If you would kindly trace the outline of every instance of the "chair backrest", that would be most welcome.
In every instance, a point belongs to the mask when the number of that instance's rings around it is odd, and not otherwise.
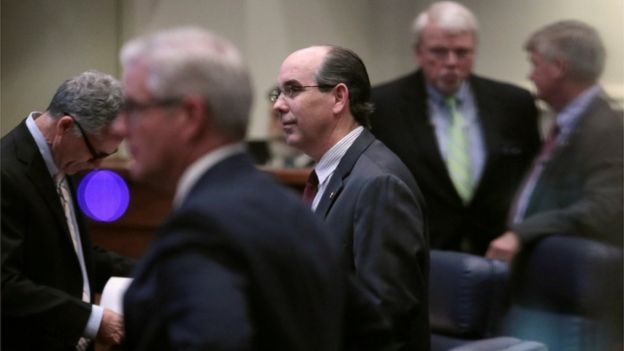
[[[622,345],[622,249],[599,242],[579,237],[556,235],[544,238],[528,249],[514,270],[512,286],[512,303],[508,314],[505,318],[504,331],[508,335],[535,340],[545,343],[550,350],[567,351],[596,350],[611,350]]]
[[[446,349],[463,344],[467,341],[479,339],[492,335],[502,314],[502,310],[507,300],[506,291],[508,276],[508,269],[505,263],[469,254],[449,251],[431,250],[429,292],[430,322],[432,333],[432,349]]]

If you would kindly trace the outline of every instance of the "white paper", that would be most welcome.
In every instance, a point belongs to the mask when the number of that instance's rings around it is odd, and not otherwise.
[[[100,306],[106,308],[110,309],[116,312],[116,313],[123,314],[123,297],[126,290],[132,281],[132,278],[118,277],[111,277],[107,282],[103,290],[100,302]]]

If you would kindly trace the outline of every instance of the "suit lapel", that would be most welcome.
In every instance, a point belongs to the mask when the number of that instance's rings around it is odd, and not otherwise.
[[[472,93],[476,104],[479,121],[483,135],[486,158],[486,165],[485,169],[487,169],[487,163],[500,147],[501,141],[501,135],[498,133],[500,120],[495,117],[501,115],[495,112],[495,104],[497,102],[490,99],[484,99],[483,96],[492,96],[486,92],[482,92],[484,88],[481,84],[481,82],[478,77],[471,76],[469,81]]]
[[[480,178],[475,185],[474,192],[472,198],[477,198],[480,190],[483,179],[488,179],[488,173],[492,172],[491,166],[493,161],[499,152],[503,141],[501,138],[499,122],[502,122],[496,117],[502,114],[497,113],[495,104],[498,102],[488,99],[484,99],[485,96],[491,96],[491,94],[483,91],[485,87],[483,87],[478,77],[470,76],[469,81],[477,111],[476,112],[479,120],[479,124],[481,129],[485,154],[485,158]]]
[[[429,113],[428,98],[424,78],[422,71],[418,71],[413,77],[415,78],[404,87],[403,102],[402,106],[405,107],[404,115],[408,122],[410,133],[415,140],[415,150],[411,153],[422,153],[422,156],[426,163],[426,167],[430,167],[434,169],[437,174],[447,174],[446,166],[441,154],[435,134],[435,130],[429,118]]]
[[[582,152],[577,147],[582,143],[581,138],[584,138],[583,131],[591,129],[588,125],[593,122],[592,117],[599,116],[607,101],[603,95],[598,95],[587,107],[578,118],[575,123],[566,139],[556,145],[550,156],[550,159],[541,173],[530,196],[525,213],[525,217],[533,213],[543,197],[551,195],[550,189],[545,189],[547,185],[544,182],[546,178],[553,179],[561,179],[570,169],[570,165],[577,163]]]
[[[16,136],[15,140],[17,158],[24,168],[26,176],[31,185],[38,193],[41,201],[34,199],[32,200],[42,202],[41,206],[46,206],[53,215],[59,229],[50,232],[55,232],[62,236],[67,246],[67,249],[74,253],[72,256],[75,260],[77,266],[79,265],[66,219],[54,182],[49,173],[44,161],[32,136],[23,122],[16,130]],[[92,277],[90,259],[90,241],[85,238],[84,232],[84,228],[81,224],[78,206],[74,197],[76,216],[78,222],[86,268],[88,277]]]
[[[429,169],[433,181],[441,185],[436,187],[438,194],[453,203],[462,203],[462,199],[456,191],[447,169],[446,163],[442,156],[435,133],[435,128],[430,119],[429,102],[423,73],[419,70],[414,76],[414,80],[410,82],[409,87],[404,87],[404,91],[412,90],[402,97],[404,100],[403,105],[408,107],[405,112],[409,119],[413,121],[410,133],[415,139],[413,154],[419,154],[424,161],[419,167],[425,167]]]
[[[315,211],[315,214],[322,219],[326,217],[343,188],[345,182],[362,153],[374,142],[375,138],[368,130],[364,129],[363,131],[347,151],[340,161],[329,182]]]
[[[32,186],[36,189],[44,203],[54,215],[58,222],[69,236],[69,230],[65,220],[65,216],[53,181],[42,157],[32,136],[28,130],[24,121],[16,130],[16,136],[15,141],[17,158],[25,169],[25,173]]]

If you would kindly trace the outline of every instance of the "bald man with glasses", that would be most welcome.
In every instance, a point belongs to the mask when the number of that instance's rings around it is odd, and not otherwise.
[[[323,221],[336,243],[342,250],[343,268],[351,273],[389,323],[398,350],[430,350],[428,312],[428,277],[429,269],[428,230],[424,204],[420,190],[412,175],[400,159],[370,133],[366,127],[373,106],[370,102],[370,84],[365,65],[356,53],[348,49],[335,46],[313,46],[293,52],[282,63],[278,77],[278,86],[269,97],[273,102],[273,109],[279,117],[288,144],[301,150],[316,162],[303,195],[317,217]],[[372,349],[366,332],[353,340],[355,350]],[[361,327],[362,318],[349,318],[356,329]]]
[[[95,294],[101,291],[111,275],[128,275],[132,265],[130,260],[93,246],[86,232],[85,224],[76,204],[70,175],[98,167],[103,159],[116,151],[122,139],[110,133],[109,127],[122,105],[122,94],[119,82],[111,76],[97,71],[87,71],[61,83],[46,112],[33,112],[20,124],[1,139],[2,189],[2,246],[2,350],[80,350],[93,349],[94,341],[106,345],[118,345],[123,337],[122,318],[112,311],[93,305]]]

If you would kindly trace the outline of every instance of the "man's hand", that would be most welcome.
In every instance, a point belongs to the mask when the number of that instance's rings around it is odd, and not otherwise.
[[[520,251],[520,241],[518,237],[515,233],[511,231],[507,231],[497,238],[492,240],[486,253],[486,257],[489,258],[504,261],[510,264],[515,255]]]
[[[123,317],[109,309],[104,309],[102,320],[96,338],[96,342],[106,345],[119,345],[123,341],[124,335]]]

